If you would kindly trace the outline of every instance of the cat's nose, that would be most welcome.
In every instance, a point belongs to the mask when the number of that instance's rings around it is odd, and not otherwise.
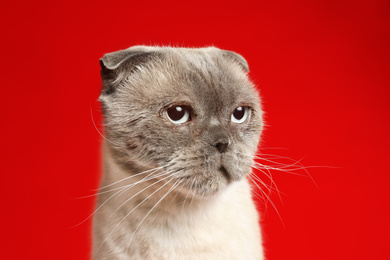
[[[229,141],[226,139],[220,139],[215,143],[214,147],[215,146],[217,150],[221,153],[224,153],[229,145]]]

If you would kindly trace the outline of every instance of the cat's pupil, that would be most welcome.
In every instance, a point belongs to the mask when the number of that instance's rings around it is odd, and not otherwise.
[[[177,121],[181,119],[182,119],[185,114],[185,108],[181,106],[173,106],[167,110],[168,115],[172,121]]]
[[[242,119],[243,118],[245,114],[245,110],[244,107],[238,107],[238,109],[237,107],[233,113],[233,116],[238,120]]]

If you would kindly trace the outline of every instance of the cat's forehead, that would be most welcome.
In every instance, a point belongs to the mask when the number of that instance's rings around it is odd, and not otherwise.
[[[134,88],[140,87],[150,94],[146,96],[151,99],[164,99],[176,101],[182,101],[202,103],[203,105],[210,104],[214,107],[218,105],[234,105],[234,103],[257,103],[257,94],[254,90],[253,84],[249,80],[245,72],[240,65],[227,59],[215,48],[206,48],[202,49],[168,49],[160,53],[159,57],[149,64],[133,75],[129,82],[134,82]]]
[[[252,83],[248,78],[247,74],[249,70],[246,60],[240,55],[234,52],[219,49],[214,47],[202,48],[180,48],[164,47],[134,46],[128,49],[106,54],[99,60],[102,68],[101,73],[104,87],[100,99],[103,103],[110,104],[130,104],[142,109],[163,106],[173,102],[185,102],[200,108],[208,109],[213,108],[218,110],[223,108],[232,109],[236,106],[245,105],[260,110],[259,97]]]

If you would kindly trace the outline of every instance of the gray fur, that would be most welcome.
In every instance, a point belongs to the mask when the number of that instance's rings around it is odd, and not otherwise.
[[[162,165],[166,171],[172,171],[174,180],[182,180],[182,186],[175,190],[174,196],[166,198],[175,205],[182,205],[185,198],[192,195],[195,199],[192,206],[200,210],[216,196],[223,195],[226,189],[233,183],[240,182],[250,173],[262,126],[262,113],[259,96],[254,86],[247,76],[249,70],[247,62],[241,55],[212,47],[199,49],[135,46],[128,49],[107,54],[101,59],[103,87],[100,99],[103,113],[107,152],[113,156],[112,164],[116,165],[130,176]],[[126,205],[117,210],[119,202],[109,202],[95,216],[95,248],[107,235],[106,226],[119,222],[132,208]],[[168,259],[156,254],[151,248],[156,247],[151,239],[136,235],[130,247],[121,253],[131,259]],[[193,110],[192,121],[179,126],[174,125],[165,117],[164,110],[175,104],[183,104],[191,106]],[[157,192],[158,199],[152,198],[140,206],[131,218],[126,219],[124,223],[130,222],[128,233],[134,231],[131,221],[138,222],[164,193]],[[251,112],[248,122],[241,124],[232,124],[230,115],[238,106],[250,106]],[[164,208],[169,206],[163,202],[153,210],[165,219],[166,226],[172,225],[168,211]],[[103,186],[127,176],[115,176],[115,172],[105,169]],[[145,197],[157,189],[157,185],[134,198],[134,205],[138,205]],[[217,152],[216,145],[221,139],[229,143],[224,153]],[[104,258],[102,253],[95,253],[95,259],[126,259],[120,257]],[[107,252],[111,250],[104,242],[99,251]],[[124,240],[123,233],[118,232],[113,237],[118,240]],[[101,195],[98,203],[102,204],[109,196]],[[116,210],[117,214],[113,220],[107,217]],[[177,213],[172,219],[176,219],[181,213]],[[125,199],[130,196],[120,195]],[[148,222],[143,225],[153,225]]]

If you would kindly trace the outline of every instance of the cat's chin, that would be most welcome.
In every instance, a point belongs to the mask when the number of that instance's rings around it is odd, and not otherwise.
[[[180,177],[181,185],[193,196],[200,198],[205,198],[213,196],[221,192],[227,188],[233,181],[237,181],[241,179],[237,176],[233,176],[228,169],[221,165],[219,168],[212,172],[208,172],[206,175],[204,172],[200,173],[193,173],[186,176]]]

